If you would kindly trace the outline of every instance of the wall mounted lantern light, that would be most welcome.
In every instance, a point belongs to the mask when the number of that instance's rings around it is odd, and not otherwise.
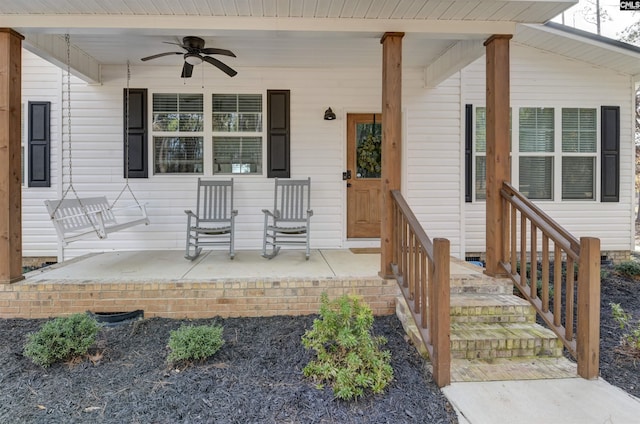
[[[332,110],[330,106],[325,112],[324,115],[324,120],[334,120],[336,119],[336,115]]]

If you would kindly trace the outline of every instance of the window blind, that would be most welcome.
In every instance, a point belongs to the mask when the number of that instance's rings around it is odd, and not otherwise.
[[[597,132],[597,113],[596,109],[576,108],[562,108],[562,152],[576,152],[583,153],[596,152]]]
[[[520,152],[554,152],[554,108],[520,108],[519,117],[520,121],[519,134],[519,140]]]

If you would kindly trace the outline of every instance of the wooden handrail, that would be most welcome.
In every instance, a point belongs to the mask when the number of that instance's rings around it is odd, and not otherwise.
[[[393,208],[394,250],[391,268],[408,305],[423,341],[429,353],[433,368],[433,379],[441,387],[450,384],[450,366],[451,360],[450,333],[450,243],[448,239],[438,238],[431,241],[399,191],[392,189],[391,194],[394,201]]]
[[[517,190],[508,182],[503,182],[503,186],[501,190],[502,197],[507,197],[512,196],[519,200],[528,207],[531,211],[532,222],[540,229],[548,229],[548,231],[555,230],[560,236],[560,237],[568,242],[572,251],[578,256],[580,251],[580,244],[578,240],[544,212],[543,210],[533,203],[525,196]]]
[[[412,228],[419,242],[425,249],[427,254],[430,258],[434,258],[433,244],[411,209],[399,190],[392,190],[391,193],[393,198],[407,220],[407,224]]]
[[[600,241],[595,238],[584,237],[578,240],[508,183],[504,183],[500,193],[503,200],[502,217],[504,240],[500,263],[524,298],[532,304],[540,316],[557,335],[567,349],[578,360],[578,374],[585,378],[598,378],[599,348],[600,261]],[[553,245],[553,263],[554,273],[550,273],[550,241]],[[540,284],[541,293],[538,297],[538,276],[537,269],[539,262],[542,268]],[[553,276],[553,308],[549,308],[551,289],[551,276]],[[574,264],[578,265],[577,286],[575,275]],[[563,257],[566,261],[564,276],[562,272]],[[541,244],[538,243],[538,232],[542,233]],[[539,252],[538,245],[541,249],[541,261],[537,260]],[[519,237],[520,252],[516,251]],[[574,295],[577,300],[577,309],[574,303]],[[527,238],[531,240],[527,248]],[[527,269],[530,268],[528,282]]]

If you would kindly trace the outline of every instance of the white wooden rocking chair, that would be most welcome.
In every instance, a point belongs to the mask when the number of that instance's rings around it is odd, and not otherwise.
[[[190,210],[185,210],[187,217],[187,226],[185,258],[192,260],[196,259],[202,251],[202,246],[211,246],[228,244],[230,259],[235,258],[234,241],[234,229],[235,221],[238,211],[233,208],[233,178],[228,181],[221,181],[203,180],[199,178],[196,211],[195,213]]]
[[[305,245],[306,249],[305,254],[307,261],[310,256],[310,219],[314,212],[310,208],[310,178],[303,180],[280,180],[275,178],[274,207],[272,211],[263,208],[264,218],[264,232],[262,256],[269,259],[277,255],[282,245]],[[270,253],[266,253],[268,245],[271,249]]]

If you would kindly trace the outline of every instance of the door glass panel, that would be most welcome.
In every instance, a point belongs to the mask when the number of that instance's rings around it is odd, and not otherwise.
[[[356,178],[381,178],[381,139],[382,135],[381,128],[381,123],[356,123],[356,161],[357,167]]]

